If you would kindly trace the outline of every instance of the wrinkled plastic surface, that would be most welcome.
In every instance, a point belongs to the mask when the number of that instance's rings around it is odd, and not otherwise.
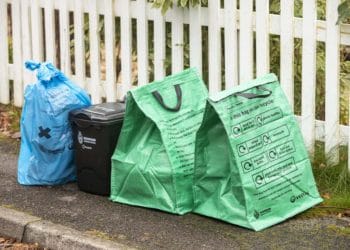
[[[127,96],[127,104],[125,118],[117,147],[112,158],[111,194],[110,199],[117,202],[158,209],[177,214],[183,214],[192,210],[193,206],[193,194],[192,190],[193,178],[194,152],[195,135],[202,121],[205,102],[207,95],[207,90],[195,69],[189,69],[180,73],[130,91]],[[178,100],[173,85],[180,85],[182,96],[181,109],[176,112],[165,110],[151,93],[156,90],[159,92],[167,106],[172,107],[176,106]]]
[[[28,60],[25,64],[26,68],[33,71],[37,69],[37,76],[38,82],[31,84],[26,87],[24,96],[25,100],[21,118],[21,145],[18,163],[18,183],[26,185],[46,185],[63,184],[67,182],[76,180],[76,169],[73,162],[72,138],[72,134],[68,118],[69,111],[91,105],[90,99],[83,89],[75,85],[61,72],[50,63],[38,63]]]
[[[299,128],[286,98],[274,74],[270,74],[250,82],[217,94],[210,97],[207,103],[203,122],[197,134],[194,182],[194,197],[195,205],[194,212],[248,228],[256,230],[260,230],[280,222],[317,204],[322,201],[316,187],[310,163]],[[269,97],[248,99],[244,97],[235,95],[238,91],[258,95],[267,92],[259,89],[258,85],[273,92]]]

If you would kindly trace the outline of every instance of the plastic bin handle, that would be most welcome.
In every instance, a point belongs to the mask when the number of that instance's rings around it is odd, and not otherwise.
[[[259,90],[266,92],[264,93],[259,94],[249,93],[245,93],[248,89],[244,91],[234,93],[234,96],[239,96],[244,97],[248,99],[263,98],[270,96],[272,93],[272,91],[266,88],[261,86],[259,86],[255,87]]]
[[[160,104],[161,106],[167,110],[172,112],[176,112],[180,110],[182,101],[182,93],[181,88],[179,84],[178,84],[174,85],[174,86],[177,98],[177,103],[175,107],[173,108],[169,107],[165,104],[163,99],[159,92],[157,91],[153,91],[152,93],[155,98]]]
[[[81,129],[85,129],[91,126],[90,125],[88,122],[89,121],[83,121],[76,119],[71,122],[75,124]]]

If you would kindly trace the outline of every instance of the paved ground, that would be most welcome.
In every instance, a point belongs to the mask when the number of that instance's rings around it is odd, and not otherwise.
[[[173,215],[153,210],[119,204],[110,202],[106,197],[92,195],[79,191],[75,183],[53,187],[27,187],[17,184],[16,177],[16,165],[17,159],[15,147],[0,140],[0,206],[23,212],[85,233],[118,242],[131,247],[147,249],[277,249],[349,249],[350,245],[349,222],[335,218],[324,218],[303,220],[295,218],[260,232],[255,232],[232,225],[193,214],[182,216]]]

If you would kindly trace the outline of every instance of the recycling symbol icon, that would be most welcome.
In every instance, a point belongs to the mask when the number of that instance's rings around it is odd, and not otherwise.
[[[268,155],[269,153],[269,158],[271,159],[275,159],[277,156],[277,154],[275,150],[273,150],[269,151]]]
[[[263,122],[261,116],[257,116],[256,119],[259,126],[262,126],[263,124]]]
[[[244,162],[243,167],[244,169],[248,171],[252,169],[253,165],[250,161],[246,161],[248,162]]]
[[[261,185],[264,183],[264,177],[263,176],[259,174],[259,175],[256,176],[255,179],[256,184]]]
[[[262,137],[265,144],[271,143],[271,139],[269,135],[268,134],[264,134],[266,135],[262,135],[264,136]]]
[[[240,126],[236,126],[232,128],[232,131],[234,135],[239,135],[241,133],[241,129]]]
[[[243,154],[247,153],[247,149],[245,145],[240,145],[238,148],[239,152],[242,154]]]

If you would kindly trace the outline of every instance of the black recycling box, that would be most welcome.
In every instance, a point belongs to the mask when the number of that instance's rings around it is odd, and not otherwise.
[[[125,110],[125,103],[105,103],[91,106],[87,108],[71,111],[69,117],[72,126],[73,134],[73,138],[75,153],[75,163],[77,167],[77,180],[79,189],[86,192],[101,195],[110,195],[110,189],[111,163],[111,157],[115,149],[118,137],[121,131]]]

